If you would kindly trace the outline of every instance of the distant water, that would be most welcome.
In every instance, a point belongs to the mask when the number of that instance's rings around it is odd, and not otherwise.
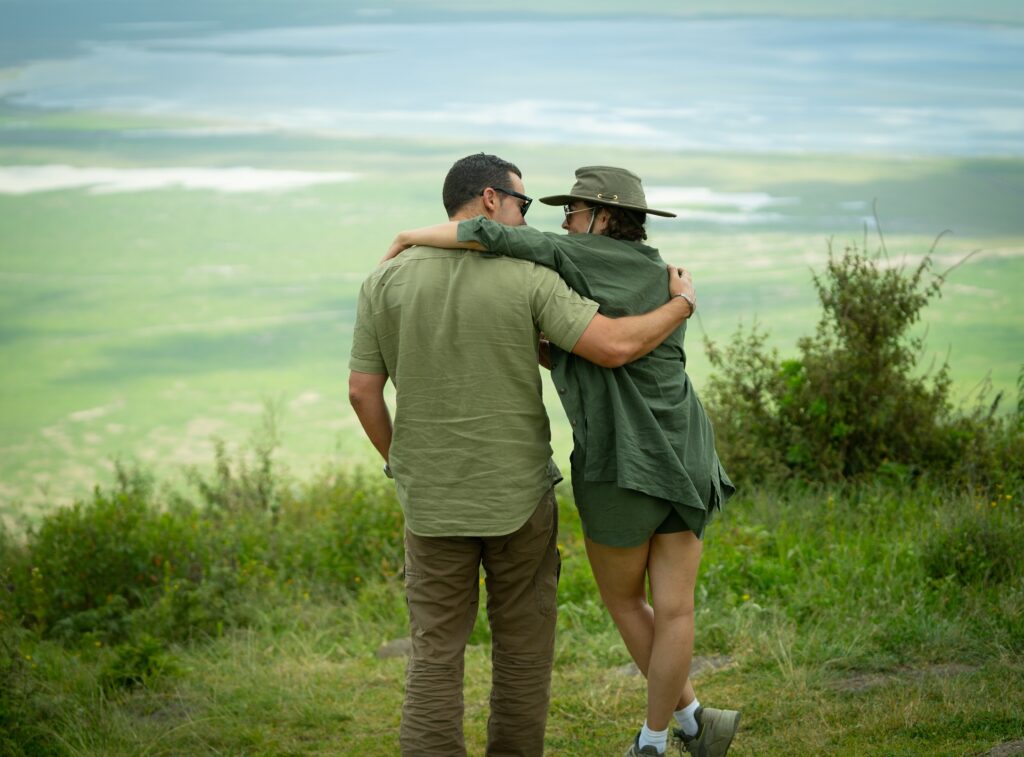
[[[83,41],[77,58],[27,62],[0,77],[0,97],[17,104],[212,117],[239,129],[285,128],[339,135],[576,143],[740,151],[979,155],[1024,155],[1024,28],[912,21],[796,20],[768,18],[723,19],[430,24],[361,24],[320,28],[292,28],[191,36],[186,26],[180,38]]]

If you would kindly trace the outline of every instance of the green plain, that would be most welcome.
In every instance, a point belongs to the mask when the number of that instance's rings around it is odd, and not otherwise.
[[[113,458],[135,458],[171,477],[185,465],[209,464],[215,436],[235,447],[247,438],[267,402],[281,410],[284,462],[298,475],[329,464],[351,469],[374,459],[346,402],[347,357],[357,288],[398,230],[443,221],[439,186],[452,161],[477,149],[500,154],[521,166],[532,197],[565,191],[576,166],[595,163],[624,164],[640,173],[648,187],[706,187],[718,193],[763,193],[786,202],[766,208],[778,218],[724,226],[694,221],[651,221],[651,240],[668,261],[692,269],[700,299],[700,317],[690,326],[689,368],[699,390],[708,373],[701,336],[727,341],[739,324],[764,326],[782,353],[794,353],[796,338],[812,332],[818,315],[810,274],[823,266],[829,245],[885,244],[892,264],[918,259],[943,229],[954,232],[937,244],[938,269],[951,266],[973,249],[983,250],[950,275],[942,297],[927,311],[925,364],[949,357],[957,396],[973,400],[987,380],[996,392],[1011,390],[1024,357],[1024,306],[1016,295],[1024,276],[1024,160],[695,154],[588,147],[339,140],[287,134],[225,135],[164,131],[185,126],[110,114],[63,114],[6,107],[0,114],[0,166],[55,164],[123,168],[190,166],[355,172],[356,180],[287,192],[237,193],[177,189],[105,194],[78,189],[0,196],[0,510],[9,524],[28,521],[110,479]],[[569,434],[559,406],[549,403],[557,462],[567,468]],[[545,230],[558,231],[559,212],[537,203],[529,222]],[[870,228],[874,202],[885,236]]]

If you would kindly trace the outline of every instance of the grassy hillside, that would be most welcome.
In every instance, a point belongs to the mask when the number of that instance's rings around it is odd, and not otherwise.
[[[379,656],[380,647],[407,634],[401,579],[400,513],[391,491],[376,481],[328,473],[300,487],[275,478],[256,488],[258,464],[242,475],[230,459],[231,475],[205,480],[204,497],[194,490],[162,514],[146,478],[124,476],[120,488],[63,515],[51,515],[24,547],[5,542],[0,571],[6,590],[0,597],[0,751],[11,754],[351,754],[367,750],[396,751],[404,658]],[[978,754],[1024,734],[1024,573],[1018,557],[1024,547],[1021,491],[955,495],[943,488],[908,488],[881,483],[857,488],[748,490],[709,530],[698,588],[697,689],[703,703],[741,708],[744,722],[731,754],[852,755],[871,750],[893,755]],[[624,749],[643,717],[644,688],[596,594],[572,503],[561,498],[558,652],[546,749],[550,755],[607,754]],[[490,639],[481,616],[467,652],[467,738],[471,753],[481,754],[486,727]]]

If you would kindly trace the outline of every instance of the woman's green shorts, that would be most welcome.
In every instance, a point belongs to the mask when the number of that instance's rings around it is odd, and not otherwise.
[[[656,497],[635,490],[618,487],[617,483],[586,481],[583,474],[584,454],[575,448],[571,456],[572,485],[576,506],[580,516],[584,534],[593,541],[603,545],[617,547],[633,547],[645,543],[655,534],[691,531],[701,539],[708,520],[708,512]]]

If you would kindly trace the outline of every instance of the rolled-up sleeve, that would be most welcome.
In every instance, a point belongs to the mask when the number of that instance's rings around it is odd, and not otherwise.
[[[368,279],[362,285],[358,299],[356,320],[353,335],[349,366],[350,370],[375,374],[383,374],[388,372],[379,345],[373,315],[371,288],[371,283]]]
[[[567,352],[571,351],[597,312],[599,303],[582,296],[570,288],[554,271],[536,265],[531,272],[531,307],[536,325],[551,342]]]

